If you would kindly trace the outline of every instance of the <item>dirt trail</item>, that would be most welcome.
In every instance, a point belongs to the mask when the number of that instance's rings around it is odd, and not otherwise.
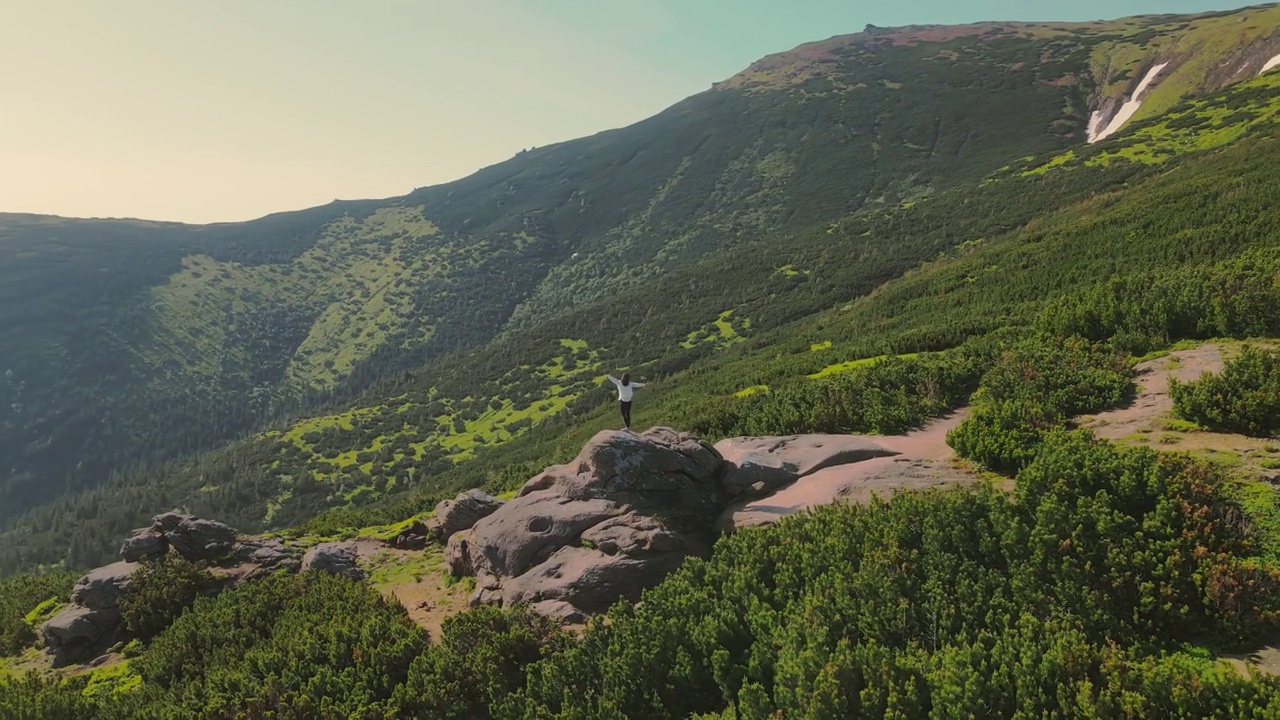
[[[1090,428],[1100,437],[1117,441],[1135,433],[1154,429],[1155,421],[1169,417],[1173,407],[1168,391],[1170,377],[1182,382],[1197,380],[1204,372],[1219,373],[1224,365],[1222,346],[1210,344],[1190,350],[1178,351],[1164,357],[1138,364],[1135,369],[1136,394],[1132,403],[1126,407],[1078,419],[1080,426]]]
[[[1135,369],[1136,395],[1126,407],[1076,419],[1080,427],[1090,429],[1099,437],[1124,444],[1145,446],[1164,451],[1183,451],[1231,465],[1254,477],[1277,476],[1275,465],[1280,459],[1280,445],[1275,441],[1201,430],[1176,418],[1168,391],[1170,377],[1184,383],[1199,379],[1202,373],[1220,373],[1226,361],[1237,353],[1242,343],[1207,343],[1192,349],[1175,351],[1166,356],[1138,364]]]
[[[377,540],[368,537],[355,540],[359,565],[369,573],[372,584],[385,595],[396,598],[406,610],[410,619],[427,630],[432,643],[439,642],[442,636],[441,629],[445,619],[468,608],[468,586],[461,582],[447,584],[443,564],[442,549],[437,546],[429,546],[424,550],[402,550],[389,547]]]
[[[935,487],[971,484],[979,478],[975,473],[957,461],[952,450],[946,443],[946,435],[969,415],[966,408],[944,417],[939,418],[912,432],[896,436],[866,435],[866,439],[900,454],[820,470],[771,495],[731,509],[731,516],[722,520],[723,527],[735,529],[774,523],[782,517],[813,507],[841,501],[860,503],[869,501],[874,493],[885,497],[898,490],[920,490]]]

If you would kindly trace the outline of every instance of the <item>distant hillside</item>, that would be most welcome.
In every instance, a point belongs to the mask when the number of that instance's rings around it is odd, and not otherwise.
[[[1098,24],[982,24],[955,28],[869,29],[768,58],[638,125],[528,152],[448,185],[419,190],[399,199],[337,204],[248,222],[207,226],[0,215],[0,517],[9,517],[69,490],[100,486],[114,473],[217,446],[264,429],[272,419],[383,402],[397,386],[431,388],[403,433],[412,451],[397,450],[375,463],[401,465],[390,477],[454,464],[565,408],[586,412],[602,399],[588,390],[605,363],[642,359],[632,350],[637,342],[677,357],[653,371],[676,372],[703,355],[872,291],[874,287],[962,243],[1021,225],[1033,217],[967,209],[934,216],[923,202],[1085,146],[1092,124],[1113,121],[1116,108],[1159,63],[1166,67],[1147,84],[1133,123],[1150,122],[1185,96],[1206,97],[1239,80],[1252,79],[1280,50],[1280,11],[1274,8],[1179,18],[1169,15]],[[328,426],[282,430],[303,459],[324,445]],[[344,484],[343,494],[387,491],[359,475]],[[447,359],[501,338],[484,361]],[[378,452],[334,443],[339,468],[349,453]],[[351,458],[373,480],[375,457]],[[288,507],[278,488],[261,489],[273,504]],[[470,387],[520,387],[513,397]],[[1097,182],[1125,182],[1122,168]],[[433,362],[415,381],[403,374]],[[904,215],[900,209],[917,202],[922,210]]]

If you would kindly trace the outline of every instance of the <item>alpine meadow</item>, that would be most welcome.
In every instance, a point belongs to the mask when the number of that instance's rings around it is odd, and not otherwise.
[[[873,27],[775,54],[638,124],[524,152],[462,179],[386,200],[346,201],[246,222],[203,225],[0,213],[0,718],[496,718],[762,720],[769,718],[1280,718],[1280,32],[1280,4],[1203,14],[1144,16],[1105,22]],[[638,381],[632,427],[621,431],[618,408],[623,371]]]

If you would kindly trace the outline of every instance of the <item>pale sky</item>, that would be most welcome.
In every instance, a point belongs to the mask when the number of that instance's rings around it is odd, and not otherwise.
[[[345,199],[388,197],[461,177],[519,151],[634,123],[741,70],[759,57],[830,36],[860,31],[868,22],[883,26],[989,20],[1085,20],[1161,12],[1192,12],[1240,7],[1240,1],[1188,0],[897,0],[215,0],[0,0],[0,211],[207,222],[243,219]]]

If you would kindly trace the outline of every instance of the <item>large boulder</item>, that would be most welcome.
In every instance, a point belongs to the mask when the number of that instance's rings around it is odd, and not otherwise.
[[[177,513],[165,513],[154,518],[153,528],[162,532],[170,545],[185,558],[189,560],[221,560],[230,554],[237,540],[238,534],[236,530],[222,523]]]
[[[552,467],[529,481],[511,501],[448,540],[446,555],[452,573],[477,576],[477,588],[471,603],[532,603],[564,617],[602,610],[620,598],[637,599],[642,589],[658,583],[690,553],[704,553],[710,546],[712,525],[728,497],[719,481],[724,462],[713,446],[668,428],[654,428],[642,434],[612,431],[599,432],[570,464]]]
[[[41,631],[46,650],[54,655],[55,666],[80,660],[93,654],[95,649],[114,637],[121,625],[120,611],[113,607],[95,609],[72,604],[57,614],[42,626]]]
[[[268,539],[248,538],[236,543],[231,555],[239,562],[255,564],[261,570],[269,572],[279,569],[285,569],[295,573],[301,566],[301,552],[274,538]]]
[[[438,541],[444,542],[455,533],[469,529],[482,519],[492,514],[503,505],[501,501],[478,489],[473,489],[459,495],[451,500],[445,500],[438,504],[433,515],[425,524],[426,531]]]
[[[161,557],[167,553],[169,548],[168,542],[164,535],[149,528],[135,530],[133,535],[125,540],[121,546],[120,553],[125,562],[136,562],[146,559]]]
[[[664,553],[647,556],[610,555],[585,547],[562,547],[546,561],[521,576],[504,581],[502,585],[502,598],[504,606],[526,602],[560,601],[586,613],[602,612],[620,598],[638,600],[642,590],[659,583],[682,562],[685,556],[680,553]]]
[[[140,566],[136,563],[122,561],[95,569],[81,577],[74,585],[71,596],[72,603],[90,609],[102,609],[115,608],[123,595],[130,587],[132,573]]]
[[[354,543],[346,542],[330,542],[317,545],[306,552],[301,561],[301,572],[313,570],[347,577],[356,580],[364,579],[366,573],[357,566],[357,551]]]

